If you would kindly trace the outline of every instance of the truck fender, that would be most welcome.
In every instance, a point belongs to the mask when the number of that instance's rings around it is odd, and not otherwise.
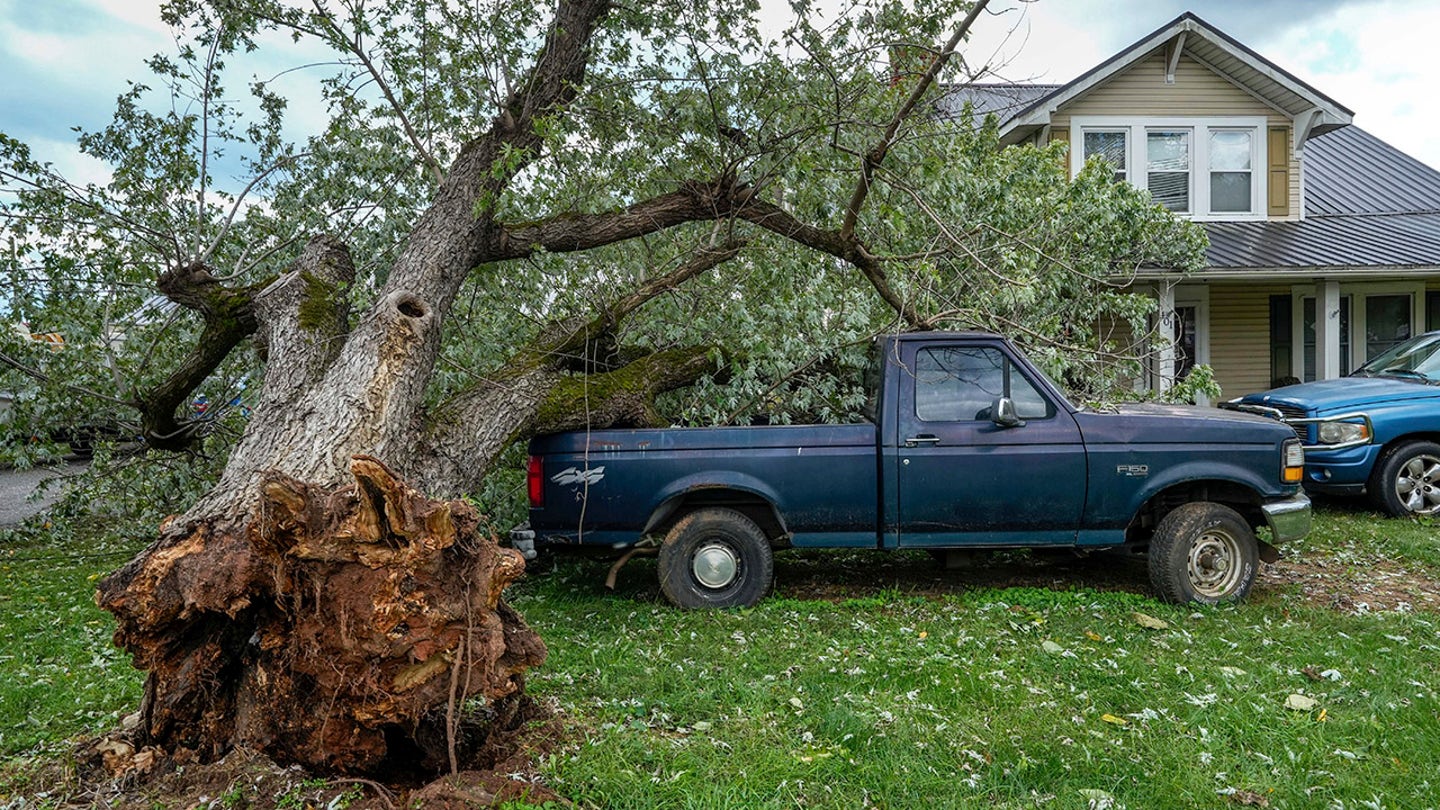
[[[1211,482],[1235,485],[1255,495],[1257,503],[1268,483],[1252,472],[1243,468],[1228,465],[1217,469],[1211,461],[1185,462],[1165,469],[1135,492],[1126,510],[1132,519],[1158,495],[1172,488],[1198,482]]]
[[[728,471],[711,471],[690,475],[672,482],[658,493],[648,519],[641,533],[642,536],[649,534],[672,519],[687,500],[703,499],[708,503],[723,505],[726,501],[726,493],[734,493],[740,500],[755,503],[762,502],[772,517],[779,535],[788,534],[781,509],[779,496],[770,486],[754,476]]]

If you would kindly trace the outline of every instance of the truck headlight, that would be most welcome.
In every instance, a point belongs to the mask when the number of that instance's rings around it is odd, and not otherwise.
[[[1321,444],[1341,444],[1361,442],[1370,438],[1367,424],[1362,423],[1350,422],[1321,422],[1318,428],[1318,439]]]
[[[1282,452],[1283,458],[1282,481],[1286,483],[1300,483],[1303,479],[1304,455],[1303,447],[1298,439],[1290,439],[1285,441]]]

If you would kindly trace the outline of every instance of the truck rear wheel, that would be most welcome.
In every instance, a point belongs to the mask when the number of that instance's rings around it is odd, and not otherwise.
[[[697,510],[681,518],[668,532],[659,552],[658,573],[661,590],[670,602],[682,608],[719,608],[752,606],[769,592],[773,583],[773,557],[768,539],[754,522],[739,512],[728,508],[712,507]]]
[[[1195,602],[1209,604],[1239,601],[1247,595],[1253,584],[1258,567],[1258,546],[1252,529],[1242,517],[1229,507],[1209,502],[1183,504],[1163,517],[1150,542],[1148,564],[1151,581],[1162,599],[1176,603]]]
[[[1440,511],[1440,444],[1423,441],[1412,441],[1398,446],[1385,454],[1375,468],[1367,489],[1375,505],[1392,516],[1430,515]]]

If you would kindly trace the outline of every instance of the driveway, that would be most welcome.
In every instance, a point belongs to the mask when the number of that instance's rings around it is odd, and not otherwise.
[[[62,474],[77,473],[85,469],[87,462],[71,462],[59,468],[38,468],[26,470],[0,469],[0,527],[14,525],[33,515],[42,511],[58,499],[61,493],[58,486],[52,487],[41,500],[31,501],[29,497],[42,481]]]

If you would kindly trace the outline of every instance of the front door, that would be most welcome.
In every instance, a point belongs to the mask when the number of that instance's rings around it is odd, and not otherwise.
[[[957,344],[906,345],[901,372],[911,378],[902,382],[898,404],[898,504],[901,547],[990,546],[1075,543],[1086,492],[1086,459],[1079,429],[1071,415],[1025,368],[1013,362],[1000,347]],[[1023,424],[1004,428],[993,420],[991,410],[997,397],[1010,397]]]

